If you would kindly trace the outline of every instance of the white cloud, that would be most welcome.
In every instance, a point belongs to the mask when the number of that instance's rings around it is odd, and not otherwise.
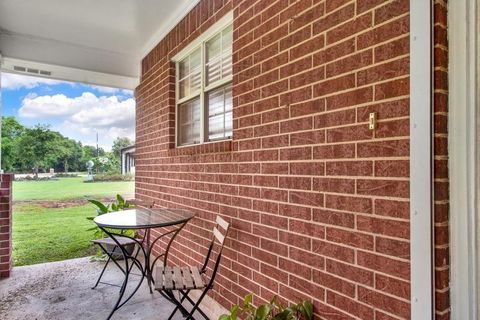
[[[116,96],[98,96],[89,92],[84,92],[81,96],[70,98],[62,94],[39,96],[28,96],[23,99],[19,112],[20,118],[58,120],[62,123],[54,128],[65,135],[89,144],[87,141],[92,141],[98,131],[100,144],[104,146],[110,146],[115,138],[119,137],[128,137],[133,140],[135,135],[135,102],[133,98],[121,100]]]
[[[131,90],[123,89],[108,87],[101,86],[95,85],[87,85],[92,89],[104,94],[111,94],[109,95],[117,94],[121,94],[126,96],[130,96],[133,95],[133,91]]]
[[[31,89],[41,85],[56,85],[65,83],[69,83],[67,82],[52,79],[21,75],[9,73],[1,73],[1,86],[2,90],[16,90],[22,88]]]

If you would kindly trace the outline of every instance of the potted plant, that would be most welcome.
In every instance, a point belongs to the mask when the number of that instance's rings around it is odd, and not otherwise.
[[[109,204],[105,204],[97,200],[91,199],[87,200],[91,203],[96,206],[97,215],[102,215],[111,212],[121,211],[126,209],[133,208],[133,206],[127,203],[121,195],[117,194],[115,202]],[[106,251],[113,252],[112,257],[115,259],[122,259],[123,257],[121,250],[117,245],[113,244],[106,244]],[[88,230],[95,230],[95,234],[97,238],[108,237],[98,226],[95,226]],[[135,243],[124,245],[124,247],[128,254],[131,255],[135,248]],[[123,230],[121,233],[130,237],[136,236],[134,230]],[[92,220],[96,217],[86,217],[90,220]],[[99,251],[100,256],[103,252]]]
[[[233,305],[230,311],[230,314],[224,314],[219,317],[219,320],[235,320],[239,319],[248,320],[313,320],[313,304],[309,301],[304,301],[297,304],[285,307],[280,303],[277,296],[274,296],[269,303],[256,307],[251,304],[254,295],[250,294],[244,298],[242,306],[237,305]]]

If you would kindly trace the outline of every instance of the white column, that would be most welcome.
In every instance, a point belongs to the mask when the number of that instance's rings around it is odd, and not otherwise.
[[[477,261],[478,251],[475,241],[478,236],[476,216],[479,196],[476,182],[479,172],[476,158],[478,150],[476,146],[478,106],[478,47],[478,15],[479,6],[476,0],[457,0],[449,3],[449,84],[449,163],[450,185],[450,255],[451,271],[450,275],[451,293],[451,316],[452,320],[477,319],[478,313],[476,279],[477,281]]]
[[[410,53],[411,57],[410,70],[410,185],[410,202],[411,276],[411,320],[425,320],[432,319],[433,314],[432,237],[432,150],[431,146],[432,134],[432,36],[432,5],[430,0],[415,0],[410,2],[410,24],[411,28],[410,41]]]

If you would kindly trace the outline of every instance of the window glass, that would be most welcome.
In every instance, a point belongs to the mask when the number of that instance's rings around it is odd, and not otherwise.
[[[178,120],[179,124],[178,129],[179,143],[183,145],[186,144],[192,144],[200,142],[200,99],[197,98],[188,102],[178,105]]]
[[[179,98],[184,98],[194,94],[201,89],[201,49],[197,48],[194,52],[184,59],[178,63],[179,73],[179,84],[178,88],[179,92]]]
[[[231,137],[232,133],[232,88],[230,83],[229,85],[210,91],[207,96],[208,114],[208,137],[209,141],[216,140],[224,138]]]

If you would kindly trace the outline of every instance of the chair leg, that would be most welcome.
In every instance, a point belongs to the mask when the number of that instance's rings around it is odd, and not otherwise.
[[[176,307],[175,308],[167,320],[171,320],[176,312],[180,309],[183,314],[185,319],[188,320],[190,319],[195,320],[193,314],[197,311],[207,320],[210,318],[203,312],[199,306],[206,294],[210,288],[208,286],[202,293],[200,297],[196,303],[188,296],[190,290],[185,291],[179,290],[182,295],[181,299],[177,300],[172,294],[172,299],[175,300]],[[190,312],[181,304],[185,300],[189,301],[193,306]]]
[[[208,320],[209,318],[205,316],[205,315],[202,310],[201,312],[199,306],[201,302],[210,288],[208,286],[202,293],[200,297],[194,305],[188,316],[187,315],[186,320],[190,320],[190,319],[194,320],[195,319],[193,316],[193,315],[197,309],[198,309],[201,314]]]
[[[209,318],[199,306],[197,309],[197,310],[205,319],[209,320]],[[187,301],[189,301],[192,305],[193,307],[195,304],[195,302],[188,296],[188,292],[186,296]],[[208,291],[208,290],[209,289],[205,290]],[[203,297],[202,298],[203,300]]]
[[[183,295],[181,299],[180,300],[180,305],[187,297],[188,299],[188,294],[190,291],[191,290],[187,290],[186,293],[183,293],[183,291],[179,291],[184,294]],[[168,320],[171,320],[176,312],[178,311],[179,307],[180,306],[176,305],[175,308],[169,317]]]
[[[98,285],[111,259],[110,255],[102,270],[95,284],[91,289],[95,289]]]
[[[184,301],[185,296],[184,296],[179,300],[174,296],[173,291],[169,291],[168,297],[169,296],[171,301],[174,302],[176,306],[172,313],[170,315],[168,319],[169,320],[171,320],[176,312],[179,310],[181,311],[184,317],[188,316],[189,315],[189,311],[185,309],[185,308],[182,304],[183,299]]]

